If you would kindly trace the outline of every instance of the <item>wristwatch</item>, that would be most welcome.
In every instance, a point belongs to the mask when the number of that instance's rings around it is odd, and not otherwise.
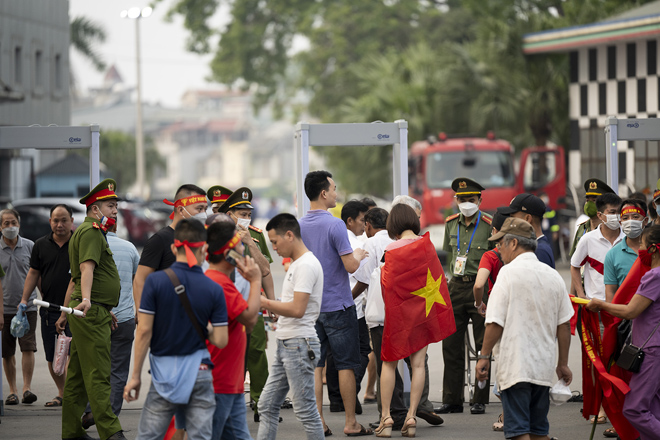
[[[486,355],[482,355],[480,350],[477,355],[477,360],[486,359],[490,361],[492,361],[492,355],[490,354]]]

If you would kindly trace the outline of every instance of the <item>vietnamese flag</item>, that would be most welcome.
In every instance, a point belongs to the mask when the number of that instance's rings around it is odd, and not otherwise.
[[[453,311],[448,291],[446,278],[434,246],[426,232],[423,237],[409,244],[385,252],[385,262],[381,270],[381,280],[383,299],[385,307],[385,322],[381,352],[382,361],[393,362],[407,357],[428,345],[442,340],[456,331]]]

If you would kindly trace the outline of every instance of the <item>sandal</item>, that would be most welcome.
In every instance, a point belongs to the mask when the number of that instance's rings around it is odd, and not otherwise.
[[[402,436],[411,438],[415,437],[416,431],[416,418],[414,417],[409,417],[405,422],[403,427],[401,431]],[[412,423],[410,424],[408,423],[412,418]]]
[[[44,407],[61,407],[63,402],[63,401],[62,397],[56,396],[58,397],[54,397],[51,401],[45,403]]]
[[[618,438],[618,435],[615,429],[616,428],[610,427],[612,428],[608,428],[603,432],[603,436],[609,438]]]
[[[37,396],[29,390],[28,390],[24,392],[22,402],[24,404],[29,404],[33,403],[37,400]]]
[[[17,395],[12,393],[13,394],[8,395],[8,396],[5,402],[6,405],[17,405],[19,404],[19,400]]]
[[[603,424],[607,423],[607,417],[605,416],[598,416],[597,419],[594,415],[589,421],[590,424],[594,424],[594,422],[597,424]]]
[[[499,432],[503,431],[503,425],[504,427],[503,420],[503,414],[500,414],[498,417],[497,421],[495,423],[494,422],[492,427],[493,431],[499,431]]]
[[[393,417],[389,416],[381,420],[379,426],[375,430],[376,437],[380,437],[389,438],[391,437],[392,427],[394,423],[392,418]]]

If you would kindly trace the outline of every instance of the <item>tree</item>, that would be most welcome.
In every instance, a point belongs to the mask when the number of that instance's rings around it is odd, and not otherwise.
[[[92,64],[98,71],[102,71],[107,67],[101,56],[95,50],[95,45],[105,42],[106,36],[105,30],[102,26],[87,18],[83,17],[75,17],[70,24],[70,45]]]

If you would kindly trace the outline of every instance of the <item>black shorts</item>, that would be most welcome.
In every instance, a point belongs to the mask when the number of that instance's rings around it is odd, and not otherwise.
[[[28,311],[26,314],[30,328],[26,334],[18,340],[21,352],[37,352],[37,346],[35,334],[37,321],[37,311]],[[17,314],[4,314],[4,325],[2,333],[2,358],[9,358],[15,355],[17,338],[11,335],[10,329],[11,321]]]
[[[54,361],[55,340],[58,334],[56,330],[55,324],[61,315],[61,312],[52,312],[45,308],[40,308],[42,338],[46,360],[51,363]],[[65,335],[71,337],[68,321],[65,327]]]

